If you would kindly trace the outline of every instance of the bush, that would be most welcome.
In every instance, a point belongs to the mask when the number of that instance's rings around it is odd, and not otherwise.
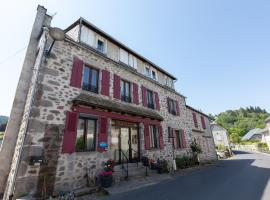
[[[200,146],[197,142],[196,139],[194,139],[191,144],[190,147],[193,153],[194,154],[198,154],[202,153],[202,150]]]
[[[216,149],[219,151],[225,151],[227,149],[224,145],[220,144],[216,146]]]
[[[4,134],[4,132],[0,132],[0,140],[3,140]]]
[[[176,164],[177,168],[182,169],[190,167],[198,164],[197,157],[191,157],[184,156],[180,157],[177,157],[176,160]]]

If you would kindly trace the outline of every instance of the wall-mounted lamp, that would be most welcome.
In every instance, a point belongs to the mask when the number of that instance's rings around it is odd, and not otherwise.
[[[45,51],[45,56],[47,57],[49,56],[53,46],[56,40],[57,41],[63,41],[65,38],[65,32],[61,29],[56,27],[52,27],[51,29],[50,27],[49,34],[52,37],[53,41],[48,50]]]

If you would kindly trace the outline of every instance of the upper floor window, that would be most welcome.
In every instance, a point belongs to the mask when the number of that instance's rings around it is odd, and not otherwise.
[[[95,119],[88,118],[84,117],[80,117],[78,121],[77,131],[76,142],[76,151],[80,152],[85,151],[95,151],[96,147],[96,134],[97,120]]]
[[[83,75],[83,82],[82,89],[85,90],[92,92],[98,93],[98,85],[99,75],[99,71],[97,69],[86,66],[84,66]]]
[[[197,116],[195,112],[193,113],[192,113],[194,125],[197,129],[198,127],[198,125]]]
[[[152,78],[155,80],[157,80],[156,72],[154,71],[152,71]]]
[[[158,130],[157,126],[153,125],[151,125],[149,126],[150,130],[150,148],[159,148],[160,144],[159,146],[159,137]]]
[[[151,77],[151,72],[149,67],[145,67],[145,75],[149,77]]]
[[[104,41],[103,41],[99,39],[97,41],[97,50],[103,53],[105,52],[105,45]]]
[[[124,81],[126,80],[121,80],[121,97],[122,101],[129,102],[131,102],[131,97],[130,86],[130,82]]]
[[[172,115],[177,115],[177,104],[176,106],[177,102],[172,99],[169,99],[168,97],[168,109],[169,113],[174,114]]]
[[[150,108],[154,109],[155,108],[154,104],[153,91],[149,90],[147,90],[146,94],[147,92],[147,107]]]

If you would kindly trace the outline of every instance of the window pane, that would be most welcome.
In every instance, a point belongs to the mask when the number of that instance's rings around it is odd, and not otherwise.
[[[125,84],[123,80],[121,80],[121,95],[124,96],[125,96],[125,91],[124,93],[125,89],[124,86],[125,88]]]
[[[84,131],[85,123],[84,119],[79,119],[77,129],[76,145],[76,151],[84,151]]]
[[[87,133],[86,138],[87,136],[86,143],[86,150],[95,150],[95,131],[96,121],[94,120],[87,120],[88,124],[87,125]]]
[[[97,70],[93,69],[90,71],[92,72],[91,75],[92,76],[91,79],[91,85],[95,87],[97,87],[97,78],[98,74]]]
[[[129,97],[130,95],[130,87],[128,82],[125,83],[126,94],[125,95]]]
[[[83,89],[87,89],[89,84],[89,79],[90,69],[88,67],[84,67],[83,78]]]

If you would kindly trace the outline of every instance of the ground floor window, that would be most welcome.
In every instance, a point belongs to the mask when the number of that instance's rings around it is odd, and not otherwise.
[[[159,139],[158,130],[157,126],[153,125],[151,125],[149,126],[150,130],[150,148],[159,148]]]
[[[178,148],[182,148],[182,141],[181,132],[179,130],[175,130],[175,147]]]
[[[84,117],[80,117],[78,123],[77,129],[76,146],[76,151],[80,152],[85,151],[95,151],[96,149],[96,132],[97,120],[95,119],[88,118]]]

